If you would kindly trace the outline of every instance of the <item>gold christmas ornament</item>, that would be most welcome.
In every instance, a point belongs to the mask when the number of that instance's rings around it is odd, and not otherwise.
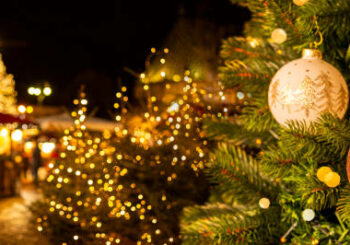
[[[332,188],[337,187],[340,183],[340,177],[338,173],[334,172],[328,172],[330,173],[326,174],[324,182],[327,186]]]
[[[274,30],[273,30],[271,34],[271,38],[273,42],[280,44],[286,41],[287,37],[287,34],[284,29],[278,28]]]
[[[348,106],[348,88],[344,79],[340,72],[330,64],[322,60],[322,55],[321,51],[314,49],[304,49],[302,58],[289,62],[277,71],[270,84],[268,94],[268,104],[273,115],[279,124],[285,127],[288,120],[305,121],[307,125],[317,120],[321,114],[329,112],[337,116],[342,119]]]
[[[263,209],[268,209],[270,205],[270,200],[268,198],[264,197],[260,199],[259,202],[259,206]]]
[[[307,0],[293,0],[293,3],[298,6],[302,6],[309,1]]]
[[[332,169],[330,167],[324,166],[322,167],[320,167],[317,171],[317,178],[321,181],[323,182],[325,180],[325,176],[330,172],[332,172]]]

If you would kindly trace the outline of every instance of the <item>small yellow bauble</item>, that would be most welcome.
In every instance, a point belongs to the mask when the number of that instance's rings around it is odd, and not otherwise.
[[[273,30],[271,34],[271,38],[273,42],[280,44],[284,42],[285,40],[286,42],[287,37],[287,33],[285,32],[286,31],[280,28],[276,28],[278,29]]]
[[[327,173],[332,172],[332,169],[330,167],[324,166],[322,167],[320,167],[317,171],[317,177],[320,181],[324,181],[325,179],[326,174],[329,174]]]
[[[293,0],[293,3],[298,6],[302,6],[309,1],[307,0]]]
[[[269,208],[270,204],[270,200],[269,199],[264,197],[265,198],[261,198],[259,201],[259,205],[262,209],[266,209]]]
[[[317,239],[313,239],[312,241],[312,245],[318,245],[319,244],[319,240]]]
[[[327,173],[324,180],[325,184],[329,187],[337,187],[340,183],[340,177],[338,173],[334,172],[331,172]]]

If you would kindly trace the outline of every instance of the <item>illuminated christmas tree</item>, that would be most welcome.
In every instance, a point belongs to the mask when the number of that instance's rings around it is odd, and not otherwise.
[[[152,207],[145,201],[140,189],[133,181],[132,177],[128,176],[128,169],[117,164],[124,156],[115,151],[117,147],[109,144],[110,133],[104,133],[103,137],[95,136],[87,131],[84,123],[86,119],[87,101],[85,93],[81,92],[78,100],[73,101],[77,108],[72,114],[75,126],[69,130],[65,130],[62,142],[63,149],[58,160],[49,164],[50,171],[46,182],[43,186],[44,200],[38,203],[33,209],[39,216],[37,223],[38,230],[47,233],[54,244],[129,244],[133,241],[142,244],[152,243],[152,235],[158,232],[156,219],[150,214]]]
[[[205,154],[196,147],[206,139],[193,137],[199,135],[201,122],[193,115],[200,115],[200,110],[196,110],[191,103],[190,94],[197,99],[194,87],[189,84],[188,91],[183,90],[178,101],[180,110],[173,111],[174,105],[170,111],[168,105],[164,104],[158,96],[151,91],[153,84],[148,83],[142,85],[146,95],[146,103],[145,110],[136,114],[130,113],[123,116],[117,114],[116,119],[121,124],[117,131],[116,148],[116,153],[119,157],[118,166],[122,166],[128,169],[128,175],[141,189],[145,199],[152,207],[151,214],[155,217],[154,221],[161,229],[156,230],[153,240],[156,244],[179,244],[181,240],[179,233],[179,222],[178,218],[184,206],[202,202],[206,199],[208,186],[200,171],[196,172],[192,168],[198,169],[198,164],[205,159]],[[124,103],[128,100],[125,94],[126,88],[122,86],[122,91],[117,92],[116,96],[118,100],[114,107],[119,109],[125,107]],[[146,75],[142,75],[140,79],[147,80]],[[123,178],[119,181],[129,181]],[[178,121],[177,117],[184,120]],[[183,96],[189,98],[184,100]]]
[[[13,114],[17,114],[17,110],[16,101],[17,92],[15,90],[15,82],[12,74],[10,74],[6,73],[6,68],[3,62],[2,57],[0,54],[0,112],[3,113]]]

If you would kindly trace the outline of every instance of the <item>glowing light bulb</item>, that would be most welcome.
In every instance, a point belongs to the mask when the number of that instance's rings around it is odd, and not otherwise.
[[[27,91],[28,91],[28,94],[33,95],[35,94],[35,88],[33,87],[29,87]]]
[[[41,148],[42,152],[46,154],[48,154],[52,153],[52,152],[55,148],[56,146],[54,142],[44,142],[43,144],[42,142]]]
[[[19,105],[17,109],[19,111],[17,112],[24,113],[26,112],[26,107],[23,105]]]
[[[311,221],[313,220],[315,216],[315,212],[311,209],[306,209],[302,212],[302,216],[305,221]]]
[[[168,112],[177,112],[179,109],[179,104],[175,102],[176,103],[174,103],[168,108]]]
[[[23,136],[23,132],[20,130],[18,129],[14,131],[13,132],[11,136],[11,137],[13,141],[17,141],[18,142],[22,140]]]
[[[0,131],[0,135],[3,137],[7,137],[9,134],[9,130],[6,128],[2,128]]]
[[[46,96],[48,96],[52,94],[52,89],[49,87],[45,87],[43,90],[43,94]]]

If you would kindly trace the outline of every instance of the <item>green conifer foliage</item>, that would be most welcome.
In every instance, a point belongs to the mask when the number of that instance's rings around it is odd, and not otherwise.
[[[210,137],[221,141],[216,150],[212,151],[211,160],[207,166],[207,174],[213,185],[211,197],[206,205],[185,208],[182,218],[181,230],[185,244],[278,244],[282,243],[293,244],[350,244],[349,227],[350,223],[349,186],[346,170],[346,158],[350,142],[350,131],[348,115],[342,120],[330,114],[324,114],[318,121],[307,126],[302,122],[290,122],[288,127],[283,128],[273,118],[267,103],[267,92],[272,77],[281,66],[287,62],[300,57],[302,48],[308,48],[310,43],[320,40],[316,20],[324,42],[319,47],[325,60],[338,68],[345,78],[349,79],[350,4],[349,0],[310,0],[298,7],[292,0],[231,0],[235,4],[239,4],[249,8],[252,14],[251,20],[245,26],[244,37],[231,37],[223,41],[221,52],[222,65],[219,69],[221,82],[228,88],[239,87],[241,91],[250,95],[243,106],[242,114],[235,120],[218,120],[206,122],[205,129]],[[317,170],[323,166],[327,166],[340,175],[340,185],[331,187],[317,177]],[[281,44],[274,43],[271,39],[271,32],[277,28],[283,28],[287,34],[287,40]],[[314,210],[315,216],[310,222],[308,218],[308,209]],[[267,198],[271,202],[267,205],[260,203],[262,198]]]

